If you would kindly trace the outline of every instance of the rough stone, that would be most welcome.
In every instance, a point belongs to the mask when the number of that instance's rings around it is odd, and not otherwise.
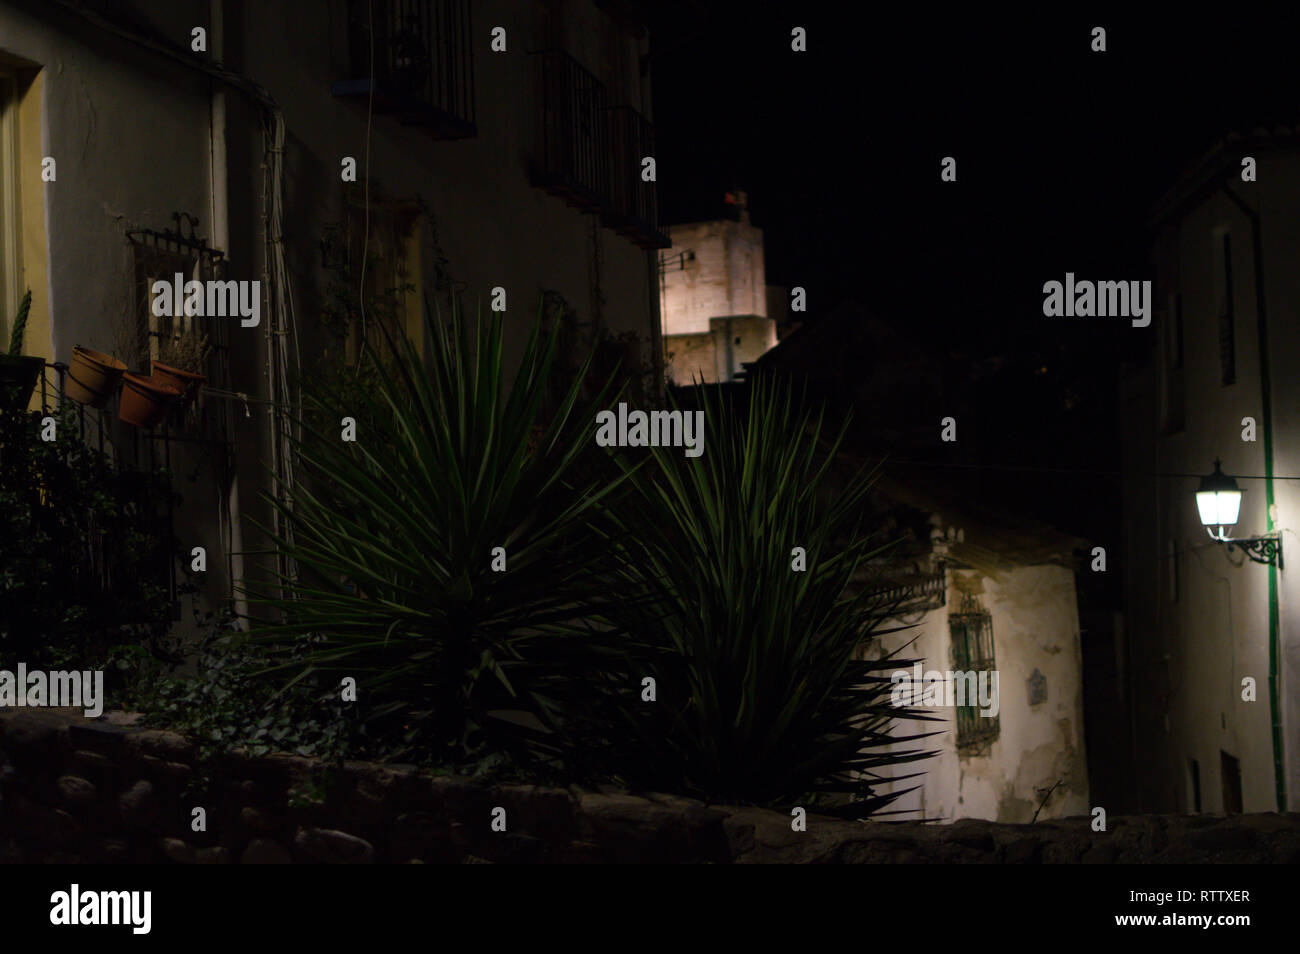
[[[288,851],[273,841],[262,839],[253,839],[241,855],[240,864],[292,864],[292,859]]]
[[[178,838],[162,838],[160,846],[165,856],[173,862],[184,864],[194,864],[196,860],[195,850],[183,840]]]
[[[58,716],[58,710],[37,708],[11,710],[5,713],[1,737],[4,741],[6,749],[12,751],[20,749],[28,750],[53,749],[57,747],[60,734],[67,726],[66,719]]]
[[[583,839],[600,844],[607,861],[636,862],[724,861],[731,859],[728,839],[723,823],[727,813],[684,798],[665,797],[652,800],[629,795],[586,794],[582,796],[579,805],[585,829]]]
[[[240,821],[252,831],[260,833],[266,833],[274,830],[274,825],[264,812],[251,806],[246,806],[240,809]]]
[[[124,821],[130,826],[143,828],[150,827],[156,822],[158,815],[158,807],[154,786],[147,779],[138,781],[119,797],[119,807]]]
[[[85,720],[68,726],[69,740],[75,748],[92,752],[113,759],[121,757],[125,748],[128,731],[121,726],[105,722]]]
[[[89,777],[101,779],[107,776],[117,767],[117,763],[109,757],[91,750],[80,749],[73,752],[70,757],[70,766]]]
[[[1190,832],[1185,840],[1193,848],[1211,852],[1233,850],[1246,850],[1255,848],[1260,843],[1260,836],[1257,830],[1237,824],[1225,825]]]
[[[131,844],[126,839],[113,837],[91,839],[85,847],[86,857],[89,862],[103,864],[120,864],[129,862],[131,857]]]
[[[315,860],[327,863],[342,864],[365,864],[374,863],[375,853],[373,846],[363,839],[337,830],[314,828],[303,828],[298,831],[294,840],[294,845]]]
[[[1088,815],[1018,825],[966,819],[953,824],[859,822],[809,815],[807,832],[794,832],[787,813],[756,808],[707,806],[691,799],[665,796],[642,797],[605,786],[594,792],[525,786],[490,786],[472,779],[419,773],[413,767],[347,762],[342,767],[291,755],[257,758],[235,752],[213,773],[217,786],[205,802],[213,832],[191,833],[188,801],[177,802],[178,782],[193,775],[191,744],[175,734],[86,719],[79,710],[0,710],[0,862],[152,863],[161,860],[206,864],[242,863],[499,862],[970,863],[1300,863],[1300,814],[1115,816],[1106,832],[1094,832]],[[325,800],[307,805],[285,806],[288,786]],[[491,809],[499,804],[507,809],[508,832],[491,831]],[[296,833],[291,845],[278,834]]]
[[[143,729],[130,732],[127,738],[127,749],[139,756],[151,756],[166,762],[191,762],[195,755],[195,745],[180,734],[169,731],[153,729]]]
[[[94,804],[97,798],[96,788],[94,784],[83,778],[71,775],[60,776],[56,783],[62,800],[65,805],[76,808],[82,807]]]

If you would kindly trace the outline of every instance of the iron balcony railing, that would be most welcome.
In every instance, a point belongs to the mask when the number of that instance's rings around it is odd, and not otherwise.
[[[910,574],[906,576],[892,576],[862,581],[863,588],[868,590],[872,599],[884,604],[899,604],[898,610],[912,612],[923,609],[936,609],[946,605],[947,585],[946,567],[941,565],[937,571],[929,574]]]
[[[655,157],[653,125],[630,106],[616,106],[610,110],[613,159],[611,178],[611,203],[606,215],[606,224],[643,248],[668,248],[672,242],[658,230],[655,182],[643,179],[643,161]]]
[[[610,114],[605,87],[569,55],[559,50],[544,50],[532,53],[538,97],[536,140],[530,165],[530,178],[532,183],[584,210],[592,211],[608,209],[611,204],[611,149]]]
[[[477,133],[475,103],[470,0],[349,0],[349,33],[351,44],[351,78],[332,85],[335,95],[364,98],[378,113],[396,115],[404,123],[427,127],[437,138],[452,139],[474,137]]]

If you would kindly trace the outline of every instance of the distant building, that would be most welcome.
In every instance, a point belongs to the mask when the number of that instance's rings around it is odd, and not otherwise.
[[[745,192],[728,193],[728,202],[738,209],[738,218],[670,226],[667,231],[673,250],[661,255],[661,303],[665,348],[670,378],[674,384],[727,383],[742,377],[745,364],[754,361],[777,343],[777,321],[784,316],[769,313],[769,288],[765,282],[763,231],[751,225]]]
[[[1120,411],[1124,440],[1122,572],[1127,640],[1123,653],[1136,748],[1139,808],[1143,811],[1255,812],[1300,809],[1300,583],[1293,569],[1256,563],[1207,537],[1194,498],[1199,476],[1211,473],[1216,457],[1245,491],[1233,537],[1280,534],[1285,565],[1300,561],[1300,479],[1300,446],[1300,323],[1295,319],[1300,298],[1300,134],[1281,129],[1228,139],[1207,154],[1167,195],[1155,215],[1154,270],[1156,307],[1149,360],[1130,365],[1122,378]],[[1253,181],[1242,181],[1246,156],[1256,165]]]

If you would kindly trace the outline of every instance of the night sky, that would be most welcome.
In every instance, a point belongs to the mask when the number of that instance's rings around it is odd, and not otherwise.
[[[1082,280],[1149,279],[1147,216],[1181,170],[1229,131],[1300,121],[1300,82],[1293,34],[1277,16],[1230,11],[1154,16],[1087,6],[1021,17],[985,10],[953,14],[919,3],[900,13],[869,5],[833,3],[774,4],[657,0],[650,7],[653,84],[661,211],[667,223],[720,217],[727,188],[747,189],[754,223],[765,230],[768,283],[807,287],[811,322],[850,298],[910,336],[960,377],[980,356],[998,355],[1010,369],[997,380],[957,382],[966,419],[978,418],[979,441],[934,447],[929,459],[972,463],[1119,470],[1115,386],[1121,361],[1148,352],[1158,325],[1136,330],[1127,320],[1045,319],[1042,284],[1072,271]],[[1097,540],[1114,534],[1119,517],[1118,482],[989,472],[967,486],[973,496],[1001,496],[1066,529]],[[808,28],[808,53],[790,52],[790,29]],[[957,158],[957,183],[940,182],[940,159]],[[1107,28],[1107,52],[1090,50],[1093,26]]]
[[[652,10],[652,71],[662,210],[667,223],[712,217],[732,183],[748,189],[754,222],[765,229],[769,283],[807,286],[815,313],[855,292],[882,315],[946,330],[959,342],[1006,348],[1022,335],[1097,338],[1100,323],[1043,323],[1041,283],[1074,270],[1079,277],[1145,278],[1146,215],[1182,165],[1230,129],[1300,120],[1295,38],[1280,20],[1225,11],[1171,21],[1098,9],[1041,14],[1029,19],[987,12],[952,15],[918,3],[901,15],[876,6],[835,3],[775,4],[656,0]],[[790,27],[809,28],[809,52],[790,52]],[[950,154],[958,159],[957,183],[939,181],[940,158]],[[1092,26],[1107,27],[1107,53],[1090,51]]]

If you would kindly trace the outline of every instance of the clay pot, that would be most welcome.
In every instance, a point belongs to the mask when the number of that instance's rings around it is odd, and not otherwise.
[[[128,372],[123,375],[123,386],[119,409],[119,418],[125,422],[143,428],[152,428],[165,419],[169,411],[181,398],[182,394],[178,387]]]
[[[152,362],[151,366],[153,379],[175,388],[180,391],[186,404],[192,402],[197,395],[199,389],[207,379],[204,375],[189,372],[157,362]]]
[[[44,358],[36,356],[15,356],[0,354],[0,408],[8,410],[26,410],[36,386],[44,370]]]
[[[65,394],[78,402],[94,408],[102,408],[115,391],[126,369],[126,365],[114,356],[76,346],[65,384]]]

